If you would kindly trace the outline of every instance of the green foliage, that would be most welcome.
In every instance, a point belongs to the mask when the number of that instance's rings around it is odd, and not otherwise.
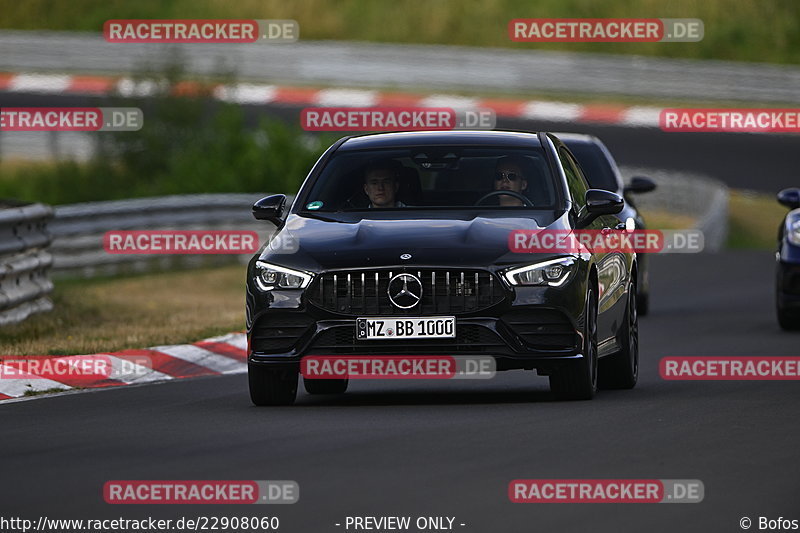
[[[135,2],[120,0],[0,0],[0,28],[100,31],[106,19],[159,18],[198,19],[211,18],[294,19],[299,21],[302,40],[321,39],[508,47],[517,50],[540,49],[782,63],[800,63],[800,3],[795,0],[557,0],[312,0],[240,0],[233,2],[218,0],[139,0]],[[705,22],[704,40],[697,43],[568,43],[526,44],[509,41],[506,28],[512,18],[699,18]]]
[[[85,164],[71,161],[6,169],[0,176],[0,197],[57,204],[173,194],[233,192],[295,192],[318,157],[334,141],[332,136],[312,136],[278,119],[265,116],[246,117],[244,109],[232,104],[213,102],[204,91],[193,97],[172,96],[178,81],[161,79],[156,81],[161,88],[160,94],[142,101],[114,101],[113,106],[138,106],[144,110],[144,127],[136,132],[95,132],[98,150],[94,158]]]

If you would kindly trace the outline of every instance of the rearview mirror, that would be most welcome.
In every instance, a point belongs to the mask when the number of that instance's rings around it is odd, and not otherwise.
[[[800,188],[788,188],[778,192],[777,199],[779,203],[791,209],[795,209],[800,208]]]
[[[585,194],[585,199],[586,203],[585,212],[580,218],[577,223],[578,229],[584,228],[600,216],[619,213],[624,208],[624,199],[619,195],[609,191],[598,189],[588,189]]]
[[[629,184],[624,187],[624,194],[633,193],[640,194],[650,192],[656,189],[657,186],[653,180],[649,178],[641,176],[636,176],[631,178]]]
[[[286,201],[286,196],[282,194],[277,194],[266,197],[259,200],[253,205],[252,210],[253,216],[258,220],[266,220],[272,222],[280,229],[284,223],[282,217]]]

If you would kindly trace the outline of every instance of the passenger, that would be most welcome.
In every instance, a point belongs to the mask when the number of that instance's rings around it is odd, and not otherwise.
[[[399,189],[399,179],[402,166],[397,161],[386,161],[369,165],[365,170],[364,179],[364,190],[370,201],[370,208],[406,207],[406,205],[395,198]]]

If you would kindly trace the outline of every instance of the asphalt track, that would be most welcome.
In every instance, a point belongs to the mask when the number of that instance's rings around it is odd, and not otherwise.
[[[255,409],[249,402],[245,375],[56,396],[0,405],[2,467],[0,475],[0,517],[117,518],[278,515],[283,532],[339,532],[345,516],[456,516],[456,530],[468,532],[699,531],[738,531],[741,516],[800,519],[799,382],[665,382],[658,375],[658,359],[668,355],[798,355],[800,336],[779,331],[772,307],[773,256],[768,252],[726,252],[719,254],[658,256],[652,263],[652,311],[641,323],[642,364],[640,384],[634,391],[603,392],[592,402],[562,403],[553,401],[545,379],[526,372],[508,372],[488,382],[355,382],[346,396],[325,398],[300,395],[296,407]],[[798,137],[738,134],[669,134],[654,130],[595,125],[500,120],[498,127],[592,132],[604,139],[622,164],[692,171],[721,179],[731,186],[772,192],[798,183]],[[115,479],[291,479],[300,483],[300,502],[290,506],[111,506],[102,501],[102,483]],[[698,504],[511,504],[506,494],[509,481],[519,478],[611,478],[700,479],[705,484],[705,500]],[[2,105],[98,105],[87,97],[19,95],[0,94]],[[251,121],[262,112],[297,121],[296,108],[248,107]]]
[[[654,128],[636,128],[586,123],[554,122],[501,118],[497,122],[497,128],[506,129],[582,132],[598,135],[614,154],[620,165],[682,171],[703,174],[720,180],[734,188],[748,189],[774,194],[785,187],[800,186],[800,135],[725,133],[667,133]],[[97,97],[74,95],[41,95],[22,93],[0,92],[0,106],[17,107],[49,106],[53,107],[82,106],[122,105],[119,100]],[[299,124],[299,107],[271,105],[244,105],[249,124],[257,124],[260,115],[277,116],[293,124]],[[65,146],[61,150],[69,151],[69,147]],[[0,134],[0,143],[5,142]],[[40,146],[37,151],[47,148]]]
[[[338,532],[346,516],[456,516],[457,532],[709,531],[738,531],[742,516],[800,519],[800,480],[798,462],[800,382],[670,382],[659,379],[658,362],[662,356],[745,355],[797,355],[800,336],[779,331],[772,309],[773,254],[766,252],[726,252],[719,254],[658,256],[653,262],[653,312],[641,321],[642,368],[639,387],[631,391],[602,391],[592,402],[555,402],[544,378],[522,371],[503,373],[485,382],[354,382],[346,396],[311,397],[302,392],[295,407],[259,408],[250,405],[245,375],[64,395],[0,405],[0,420],[3,428],[0,515],[30,518],[116,518],[277,515],[283,532]],[[116,479],[292,479],[300,484],[300,501],[292,506],[110,506],[101,499],[103,482]],[[700,479],[705,485],[705,501],[695,504],[512,504],[507,497],[507,484],[515,478],[611,478]]]

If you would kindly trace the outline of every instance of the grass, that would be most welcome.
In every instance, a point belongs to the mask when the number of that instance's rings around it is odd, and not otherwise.
[[[696,219],[690,216],[671,213],[665,210],[651,209],[640,209],[641,212],[646,222],[648,229],[661,230],[667,230],[688,229],[694,226]]]
[[[137,132],[115,133],[96,133],[101,148],[90,161],[24,162],[17,160],[0,163],[0,198],[42,202],[55,205],[79,202],[112,200],[175,194],[246,192],[296,190],[318,157],[339,135],[305,135],[297,125],[288,125],[278,119],[263,117],[254,128],[246,128],[244,110],[233,105],[216,106],[214,114],[204,114],[204,102],[199,99],[166,98],[157,100],[149,117],[151,126]]]
[[[69,355],[98,353],[165,344],[187,343],[244,329],[244,293],[245,267],[238,265],[209,269],[174,272],[98,280],[58,282],[53,296],[55,308],[52,312],[33,316],[25,322],[0,329],[0,353],[15,355]]]
[[[743,248],[776,249],[778,230],[788,210],[779,204],[773,195],[739,190],[732,190],[730,195],[729,210],[729,235],[727,243],[728,248]]]
[[[786,208],[777,203],[773,195],[751,191],[731,189],[729,201],[729,231],[726,247],[734,249],[775,249],[778,229],[787,212]],[[670,213],[664,210],[642,209],[642,213],[645,218],[649,229],[683,229],[690,228],[694,225],[695,221],[692,217]]]
[[[295,19],[300,23],[300,37],[304,40],[342,40],[505,47],[520,50],[538,49],[708,59],[719,59],[799,64],[800,59],[800,5],[794,0],[673,0],[612,0],[605,2],[586,0],[540,0],[534,3],[527,0],[358,0],[243,0],[233,3],[222,0],[141,0],[137,2],[118,0],[25,0],[0,0],[0,28],[99,31],[108,19],[163,18],[194,19],[216,18]],[[514,43],[507,36],[507,23],[514,18],[604,18],[698,18],[703,20],[705,28],[704,40],[695,43]]]

